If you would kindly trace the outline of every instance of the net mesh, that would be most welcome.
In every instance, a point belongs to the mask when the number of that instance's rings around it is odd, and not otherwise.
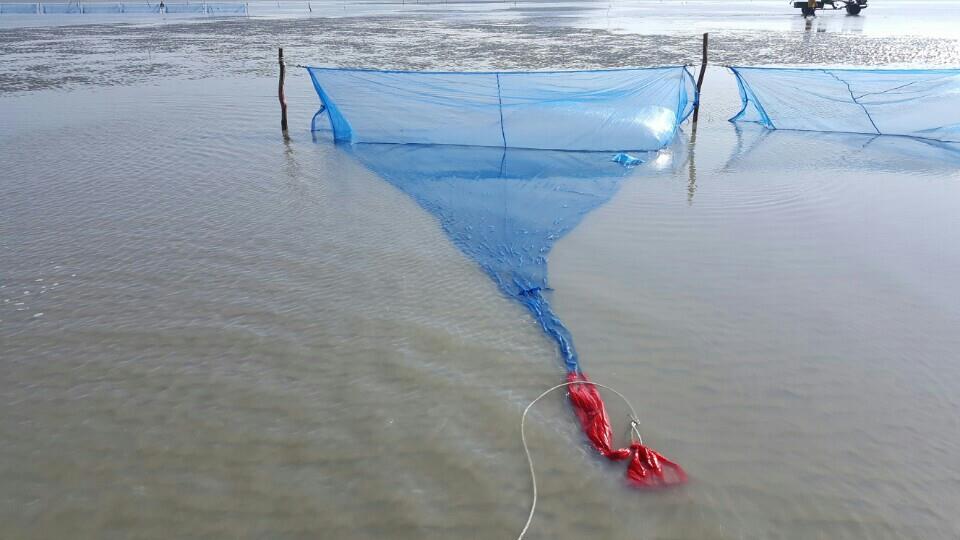
[[[159,13],[160,11],[159,3],[152,4],[147,2],[140,3],[125,3],[121,4],[122,13]]]
[[[574,372],[580,367],[570,333],[553,311],[548,299],[547,255],[555,242],[576,226],[584,215],[611,198],[630,169],[611,161],[608,154],[434,145],[359,144],[345,147],[364,165],[408,195],[436,218],[455,246],[484,270],[504,294],[526,306],[545,332],[556,341],[567,369]]]
[[[41,5],[42,13],[47,14],[78,14],[82,13],[82,9],[79,3],[45,3]]]
[[[39,6],[35,3],[0,3],[0,15],[7,14],[15,14],[19,15],[28,14],[36,14]]]
[[[547,256],[556,241],[572,230],[587,213],[610,200],[628,175],[646,168],[629,168],[611,159],[610,154],[600,153],[438,145],[358,144],[343,147],[373,171],[416,201],[424,210],[434,215],[455,246],[488,274],[503,293],[526,307],[545,333],[555,340],[568,373],[567,383],[590,383],[581,369],[571,334],[551,307],[547,271]],[[568,389],[572,407],[589,442],[598,453],[612,461],[627,461],[627,481],[632,487],[659,488],[683,484],[688,477],[680,466],[635,439],[627,448],[614,447],[612,426],[598,390],[590,384],[569,384]]]
[[[170,14],[179,14],[184,13],[201,14],[206,12],[205,6],[201,3],[165,3],[165,11]]]
[[[743,106],[741,110],[731,121],[757,122],[771,129],[778,129],[910,136],[944,142],[960,142],[960,70],[952,69],[922,70],[872,70],[757,68],[731,67],[737,79]]]
[[[124,13],[122,4],[94,3],[82,4],[82,13],[87,14],[109,14]]]
[[[546,259],[555,242],[573,229],[587,213],[608,201],[617,192],[624,178],[641,168],[647,154],[625,154],[622,150],[658,150],[669,144],[692,107],[692,78],[684,67],[651,69],[558,73],[412,73],[308,68],[323,105],[313,119],[313,131],[319,131],[318,119],[327,118],[334,141],[354,143],[340,146],[361,163],[406,194],[436,218],[454,245],[483,269],[506,296],[524,305],[545,333],[555,341],[568,374],[570,402],[592,447],[610,461],[628,461],[627,476],[630,485],[647,488],[676,486],[687,481],[683,468],[636,440],[628,448],[614,448],[612,428],[601,397],[581,369],[572,336],[551,306]]]
[[[314,118],[314,131],[322,117],[328,120],[336,141],[355,143],[416,143],[580,151],[660,150],[672,141],[681,122],[691,113],[696,94],[693,78],[684,66],[656,68],[555,72],[400,72],[307,67],[324,107]]]

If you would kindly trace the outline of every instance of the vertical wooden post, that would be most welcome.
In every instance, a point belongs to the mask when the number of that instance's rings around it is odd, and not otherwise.
[[[700,100],[699,99],[700,93],[702,86],[708,61],[708,33],[703,33],[702,55],[702,59],[700,71],[696,85],[698,94],[698,100],[693,113],[693,119],[692,121],[695,126],[698,120]]]
[[[279,68],[279,82],[278,95],[281,108],[281,127],[283,132],[286,133],[288,129],[287,114],[287,106],[284,93],[285,65],[283,55],[283,49],[279,48],[278,52]]]

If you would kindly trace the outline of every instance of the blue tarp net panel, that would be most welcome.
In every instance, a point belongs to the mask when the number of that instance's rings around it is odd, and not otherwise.
[[[0,3],[0,14],[37,14],[38,5],[34,3],[32,4],[21,3]]]
[[[82,13],[87,14],[118,14],[124,12],[122,4],[94,3],[82,4]]]
[[[960,70],[873,70],[766,68],[732,67],[738,82],[743,108],[731,121],[747,121],[759,123],[770,129],[779,129],[911,136],[944,142],[960,142]]]
[[[547,255],[556,241],[575,227],[585,214],[608,201],[617,191],[623,178],[635,171],[612,161],[609,154],[434,145],[358,144],[344,148],[368,168],[415,200],[420,206],[435,217],[454,245],[488,274],[504,294],[526,306],[545,332],[556,341],[566,367],[571,373],[580,369],[570,333],[553,312],[548,300]]]
[[[613,448],[613,432],[601,396],[589,381],[581,369],[571,334],[551,308],[546,259],[555,242],[575,227],[587,213],[608,201],[645,156],[632,156],[618,151],[639,148],[660,149],[671,141],[693,103],[689,100],[692,78],[684,67],[676,68],[559,73],[410,73],[309,69],[317,91],[325,105],[313,118],[315,132],[318,117],[326,111],[334,140],[366,166],[406,194],[435,217],[454,245],[483,269],[505,295],[525,306],[546,334],[555,341],[566,369],[570,402],[585,434],[598,453],[614,461],[628,461],[627,476],[632,485],[643,488],[664,487],[685,483],[687,476],[679,465],[634,439],[628,448]]]
[[[176,4],[165,3],[165,11],[170,14],[189,13],[205,13],[205,6],[201,3],[174,3]]]
[[[159,3],[154,4],[146,3],[123,3],[122,8],[124,13],[160,13]]]
[[[46,14],[78,14],[82,13],[81,6],[77,3],[46,3],[41,4],[43,13]]]
[[[337,142],[362,143],[439,144],[579,151],[657,150],[671,143],[681,122],[690,114],[697,96],[692,76],[683,66],[651,68],[556,72],[408,72],[361,70],[307,67]],[[320,112],[314,118],[314,131],[321,116]]]

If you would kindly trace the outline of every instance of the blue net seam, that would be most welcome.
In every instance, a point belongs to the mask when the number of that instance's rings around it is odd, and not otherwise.
[[[504,148],[508,147],[506,140],[504,125],[503,112],[502,94],[500,80],[500,75],[498,72],[496,75],[497,89],[498,105],[500,128],[501,135],[502,139],[502,143]]]
[[[854,94],[849,82],[842,79],[835,74],[828,70],[824,69],[822,71],[844,84],[848,91],[853,102],[861,108],[867,117],[877,134],[881,134],[880,130],[877,126],[869,112],[863,104],[859,102],[858,98]]]

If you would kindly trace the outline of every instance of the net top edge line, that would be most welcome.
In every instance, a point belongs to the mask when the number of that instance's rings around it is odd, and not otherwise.
[[[813,72],[834,71],[868,73],[910,74],[937,73],[949,73],[953,72],[960,73],[960,67],[928,68],[841,68],[825,66],[821,67],[785,67],[763,66],[746,66],[728,65],[727,67],[733,70],[757,70],[780,71],[790,71]]]
[[[311,71],[331,71],[377,73],[388,74],[431,75],[515,75],[530,74],[534,75],[584,73],[595,73],[664,70],[687,68],[686,64],[639,67],[627,67],[569,70],[552,70],[534,71],[530,70],[506,71],[449,71],[387,70],[371,68],[330,67],[303,65],[299,66]]]

